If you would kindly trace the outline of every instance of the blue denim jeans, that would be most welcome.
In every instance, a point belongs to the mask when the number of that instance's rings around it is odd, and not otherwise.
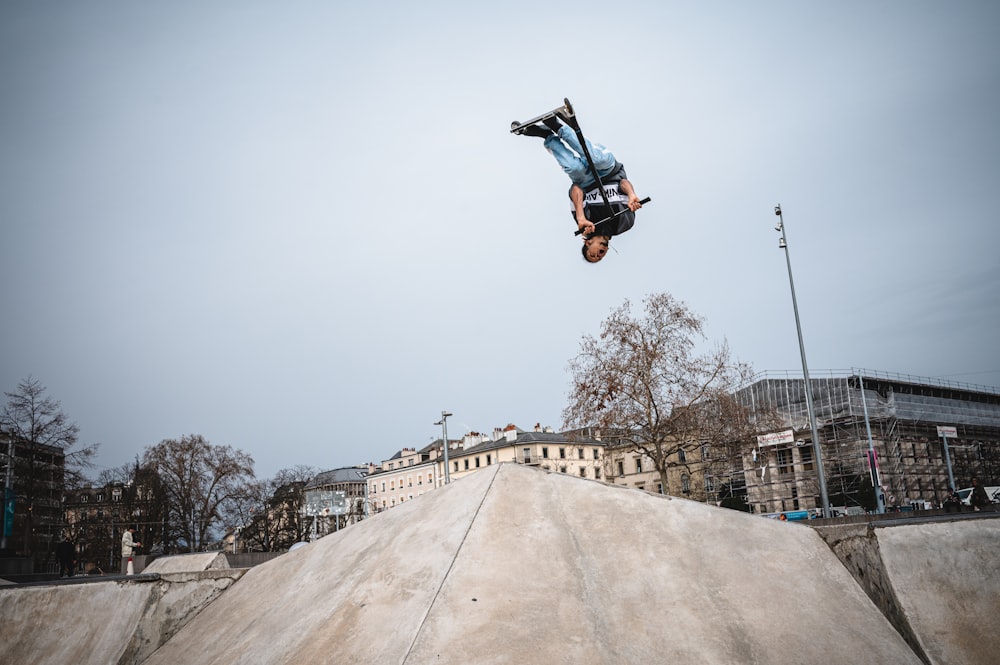
[[[545,148],[552,154],[573,183],[584,189],[595,182],[577,136],[573,130],[564,125],[560,128],[558,133],[546,137],[544,144]],[[603,178],[614,169],[617,162],[613,154],[601,144],[593,143],[585,138],[586,146],[588,150],[600,177]]]

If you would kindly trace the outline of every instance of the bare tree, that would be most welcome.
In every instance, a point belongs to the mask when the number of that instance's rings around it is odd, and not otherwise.
[[[248,550],[273,551],[285,549],[304,538],[307,527],[301,516],[304,500],[304,485],[319,472],[315,468],[307,465],[298,465],[290,468],[279,470],[271,480],[247,482],[236,494],[225,515],[226,527],[239,530]]]
[[[572,378],[570,401],[563,413],[566,428],[597,427],[608,440],[608,447],[632,448],[650,459],[658,473],[664,492],[671,493],[668,468],[703,461],[702,445],[720,449],[745,436],[748,430],[747,415],[735,413],[735,401],[729,398],[733,390],[751,378],[751,366],[732,359],[725,341],[702,353],[698,343],[704,340],[704,321],[667,292],[645,297],[643,316],[633,315],[629,300],[613,311],[602,324],[599,337],[584,335],[578,355],[568,363]]]
[[[0,428],[9,436],[15,447],[14,457],[7,462],[12,463],[19,501],[26,507],[24,514],[25,550],[29,554],[33,551],[36,515],[49,515],[54,509],[57,516],[61,511],[57,498],[68,487],[79,487],[83,481],[83,471],[93,465],[91,461],[98,448],[98,444],[73,449],[77,444],[79,429],[62,411],[60,403],[45,395],[46,387],[29,376],[19,383],[16,391],[4,393],[8,399],[0,419]],[[46,505],[55,501],[55,506]]]
[[[700,427],[704,444],[700,462],[707,481],[706,491],[710,496],[705,497],[715,500],[723,505],[749,511],[750,507],[746,502],[746,470],[754,466],[748,457],[755,444],[758,433],[777,430],[783,424],[776,411],[760,406],[753,412],[730,391],[714,392],[711,399],[701,407]]]
[[[224,524],[241,538],[247,551],[271,551],[271,531],[269,526],[267,506],[273,493],[268,482],[254,479],[246,482],[233,493],[232,500],[228,502],[223,517]]]
[[[274,477],[269,483],[273,489],[277,489],[285,485],[293,483],[307,483],[320,472],[313,466],[300,464],[293,467],[282,469],[277,472]]]
[[[272,490],[272,505],[280,518],[276,521],[274,536],[272,542],[272,549],[286,549],[295,543],[305,539],[309,526],[302,518],[305,498],[304,488],[309,481],[320,472],[317,468],[307,465],[297,465],[290,468],[279,470],[270,482]]]
[[[98,486],[124,485],[133,482],[140,461],[137,455],[135,462],[128,462],[117,467],[103,469],[98,473],[95,483]]]
[[[226,506],[254,476],[252,456],[226,445],[212,445],[200,435],[189,435],[176,439],[168,439],[146,449],[143,463],[158,473],[168,500],[169,509],[170,540],[183,544],[191,551],[200,551],[208,544],[214,528],[219,524]]]
[[[79,487],[85,481],[84,472],[93,466],[92,459],[98,452],[99,444],[93,444],[75,449],[80,428],[61,411],[61,403],[45,395],[47,388],[30,376],[20,382],[16,392],[4,394],[9,398],[0,421],[0,426],[17,441],[30,446],[50,446],[60,449],[65,457],[65,482],[68,487]]]

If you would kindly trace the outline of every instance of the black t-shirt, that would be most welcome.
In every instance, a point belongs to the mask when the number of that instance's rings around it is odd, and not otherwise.
[[[599,187],[595,184],[584,191],[584,213],[587,219],[596,224],[595,235],[601,235],[612,236],[622,234],[633,227],[636,214],[627,208],[628,197],[619,189],[621,180],[627,179],[624,167],[620,164],[607,176],[602,179],[606,196],[611,207],[605,206]],[[618,216],[611,220],[602,224],[598,223],[620,212]],[[571,212],[575,224],[576,223],[575,210]]]

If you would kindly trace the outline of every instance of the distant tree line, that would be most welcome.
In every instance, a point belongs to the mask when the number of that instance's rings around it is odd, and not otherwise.
[[[5,393],[7,400],[0,418],[0,429],[9,443],[0,453],[4,470],[11,465],[13,508],[17,511],[19,524],[16,553],[44,560],[63,535],[70,535],[82,547],[113,559],[124,527],[136,526],[145,551],[196,552],[219,546],[219,538],[236,531],[251,549],[266,551],[286,549],[303,538],[305,529],[300,516],[303,486],[317,471],[305,465],[279,471],[273,479],[260,480],[255,477],[253,457],[229,445],[212,444],[201,435],[191,434],[149,445],[133,462],[101,471],[94,480],[87,478],[99,445],[78,446],[79,429],[38,381],[30,377],[20,382],[15,391]],[[90,486],[107,489],[99,494],[113,511],[77,511],[81,516],[71,524],[65,523],[65,506],[53,506],[49,512],[36,509],[42,503],[65,502],[69,496]],[[15,443],[19,454],[8,455]],[[50,460],[61,456],[65,465]]]

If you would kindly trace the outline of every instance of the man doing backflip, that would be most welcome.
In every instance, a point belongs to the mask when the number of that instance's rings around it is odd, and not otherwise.
[[[575,220],[583,236],[582,254],[585,260],[594,264],[603,259],[608,250],[610,237],[626,232],[634,225],[634,212],[643,206],[626,176],[624,167],[606,147],[584,139],[587,148],[604,189],[605,197],[601,196],[600,188],[594,177],[576,133],[554,116],[543,119],[543,126],[531,125],[520,131],[525,135],[543,138],[545,147],[554,157],[573,183],[569,192]],[[576,129],[575,115],[568,113],[562,115],[564,121]],[[610,217],[614,218],[595,228],[595,223]],[[604,205],[606,197],[609,207]]]

